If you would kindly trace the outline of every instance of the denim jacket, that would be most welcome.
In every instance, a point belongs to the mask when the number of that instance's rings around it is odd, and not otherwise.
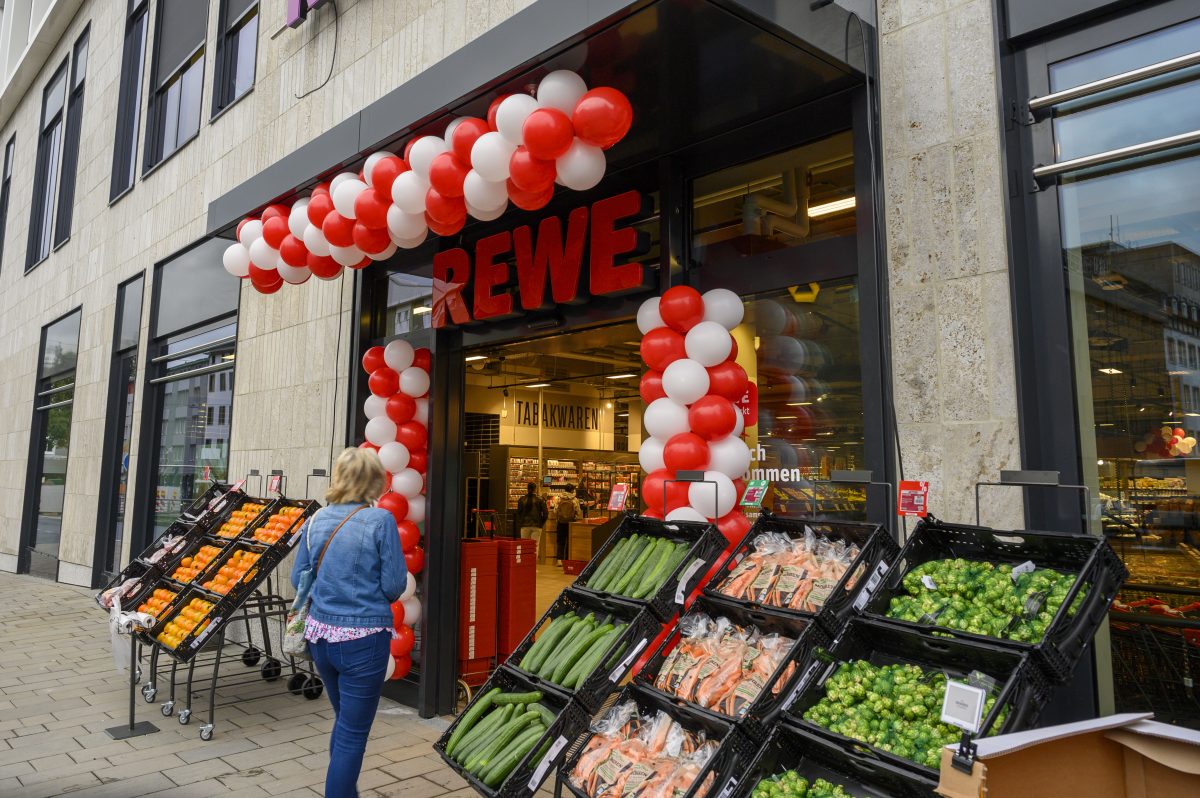
[[[400,597],[406,584],[407,571],[394,518],[387,510],[367,507],[360,510],[341,527],[321,562],[311,593],[310,618],[330,625],[361,628],[379,627],[392,628],[393,617],[390,605]],[[321,509],[306,524],[291,573],[291,581],[295,587],[304,569],[315,562],[329,537],[343,520],[361,504],[337,504]],[[311,562],[309,552],[311,536]]]

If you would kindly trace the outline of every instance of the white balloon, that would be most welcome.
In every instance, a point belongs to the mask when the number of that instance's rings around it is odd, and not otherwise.
[[[637,314],[637,325],[641,333],[644,335],[655,329],[666,326],[659,312],[660,297],[653,297],[644,301],[639,308]]]
[[[303,237],[303,241],[308,251],[320,257],[330,256],[330,246],[324,236],[321,228],[315,225],[310,225],[304,230]]]
[[[330,245],[330,254],[337,263],[346,267],[350,267],[355,266],[361,262],[365,255],[357,246],[353,245],[346,247],[341,247]]]
[[[292,235],[299,239],[303,239],[304,232],[311,223],[307,215],[307,208],[309,204],[309,198],[301,198],[294,203],[288,217],[288,223],[289,229]]]
[[[416,411],[414,415],[414,420],[427,427],[429,423],[429,402],[428,398],[423,397],[415,400],[416,404]]]
[[[736,489],[731,478],[719,471],[709,470],[704,474],[705,481],[692,483],[689,488],[689,505],[707,518],[720,518],[732,511],[736,503]]]
[[[576,138],[565,154],[556,160],[558,178],[565,187],[579,191],[589,190],[599,184],[604,176],[606,168],[606,159],[603,151],[599,148],[584,142]]]
[[[735,404],[735,427],[731,434],[734,437],[739,437],[743,434],[745,427],[745,418],[740,407]]]
[[[650,435],[663,440],[667,440],[674,435],[690,431],[687,408],[669,398],[659,398],[649,404],[645,409],[643,422]]]
[[[515,146],[523,144],[522,129],[525,121],[531,113],[539,107],[538,101],[533,97],[526,94],[518,93],[509,96],[501,102],[496,111],[496,126],[499,133],[511,144]]]
[[[391,487],[392,491],[403,496],[407,499],[411,499],[420,494],[424,488],[424,478],[415,469],[406,468],[394,473]]]
[[[651,436],[644,439],[639,446],[638,457],[642,469],[648,473],[664,468],[665,464],[663,457],[663,452],[665,444],[663,440]]]
[[[712,470],[718,471],[733,479],[742,478],[749,468],[751,461],[751,453],[744,441],[732,435],[709,444],[709,465]]]
[[[398,247],[406,249],[412,249],[421,245],[426,239],[428,235],[428,230],[426,229],[417,237],[410,239],[399,239],[394,241]]]
[[[662,381],[663,389],[669,398],[683,405],[690,405],[708,393],[710,385],[709,375],[704,366],[694,360],[685,358],[673,362],[664,370]]]
[[[410,397],[417,398],[425,396],[428,392],[430,385],[430,377],[426,371],[418,367],[410,367],[403,370],[399,375],[400,391]]]
[[[406,340],[398,339],[387,343],[384,349],[384,360],[388,367],[399,373],[412,366],[415,354],[414,348]]]
[[[426,222],[422,214],[410,213],[404,210],[397,205],[393,204],[388,207],[387,218],[387,224],[389,232],[393,239],[399,241],[415,239],[423,234],[427,228]]]
[[[672,511],[666,515],[665,520],[672,522],[678,521],[691,522],[705,522],[709,519],[692,507],[688,506],[683,506]]]
[[[389,655],[386,666],[385,681],[391,680],[396,668],[396,658]]]
[[[467,117],[456,117],[449,122],[444,130],[442,138],[448,143],[452,142],[452,137],[455,130]]]
[[[755,303],[755,320],[759,336],[778,335],[782,333],[787,324],[789,314],[779,304],[772,300],[765,300]]]
[[[385,470],[393,474],[399,473],[407,468],[410,458],[410,453],[406,446],[394,440],[381,445],[378,454]]]
[[[368,421],[365,430],[365,436],[368,441],[376,446],[381,447],[388,443],[396,442],[397,425],[386,416],[377,417]]]
[[[249,273],[250,257],[249,253],[245,246],[235,241],[227,247],[222,256],[223,265],[226,271],[233,276],[240,278],[248,277]]]
[[[404,624],[411,627],[419,623],[422,616],[422,606],[419,598],[414,596],[400,599],[405,611]]]
[[[376,164],[383,159],[395,155],[387,151],[377,151],[368,157],[364,163],[363,172],[364,177],[367,183],[371,183],[373,169]]]
[[[331,195],[335,209],[340,215],[348,219],[356,219],[355,202],[358,196],[369,187],[355,177],[344,182],[331,192]]]
[[[331,196],[334,191],[345,182],[348,180],[357,179],[357,175],[355,173],[347,172],[342,172],[335,176],[330,182],[329,189]]]
[[[412,597],[416,593],[417,583],[416,578],[411,572],[406,575],[406,584],[401,596],[401,600]]]
[[[372,419],[386,415],[386,399],[382,398],[371,393],[364,402],[364,413],[368,419]]]
[[[517,146],[508,141],[499,132],[491,131],[479,137],[473,145],[471,153],[471,163],[473,168],[486,182],[503,182],[508,179],[511,158]]]
[[[469,214],[474,218],[480,221],[491,221],[500,218],[507,210],[507,199],[505,204],[493,210],[484,210],[477,208],[470,203],[466,203],[466,207]]]
[[[263,229],[263,223],[257,219],[253,219],[242,225],[238,238],[239,242],[248,248],[254,240],[261,238]]]
[[[249,250],[249,255],[252,263],[256,266],[261,269],[273,270],[277,267],[279,254],[277,249],[272,248],[263,238],[259,238],[250,243]]]
[[[376,253],[366,253],[367,257],[374,261],[385,261],[394,255],[398,248],[395,242],[389,242],[388,246],[383,251]]]
[[[537,88],[537,101],[540,106],[558,109],[570,117],[579,100],[588,90],[587,86],[583,79],[576,73],[568,70],[557,70],[544,77]]]
[[[408,511],[407,520],[417,523],[424,522],[426,515],[426,500],[424,495],[418,495],[408,500]]]
[[[300,285],[307,281],[313,274],[307,266],[293,267],[287,264],[280,258],[277,263],[277,268],[278,272],[285,282],[294,285]]]
[[[741,298],[735,293],[727,289],[721,288],[715,288],[703,293],[704,311],[704,320],[720,323],[726,330],[732,330],[740,324],[744,317],[744,305]]]
[[[492,182],[485,180],[477,171],[473,169],[467,172],[463,187],[465,201],[470,206],[487,211],[506,207],[508,200],[507,186],[505,182]]]
[[[715,321],[700,321],[685,334],[685,348],[688,358],[696,361],[706,368],[715,366],[727,359],[732,351],[732,338],[728,330],[721,324]]]
[[[434,159],[443,152],[447,152],[449,148],[445,140],[435,136],[422,136],[415,141],[409,151],[409,163],[412,171],[416,173],[423,181],[428,181],[430,167]]]
[[[427,180],[418,175],[415,171],[410,170],[400,174],[392,184],[392,200],[403,212],[420,215],[425,212],[426,197],[429,187]]]

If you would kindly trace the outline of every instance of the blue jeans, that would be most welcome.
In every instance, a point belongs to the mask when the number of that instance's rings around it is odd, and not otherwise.
[[[325,798],[357,798],[357,785],[369,732],[377,710],[390,654],[390,635],[384,631],[353,641],[330,643],[324,640],[309,644],[313,658],[335,713],[335,721],[330,742],[330,763],[327,772]]]

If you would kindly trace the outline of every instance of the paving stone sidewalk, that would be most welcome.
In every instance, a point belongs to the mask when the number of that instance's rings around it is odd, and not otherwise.
[[[138,719],[152,721],[161,731],[126,741],[113,741],[103,730],[128,720],[128,682],[114,670],[106,617],[93,603],[92,592],[39,579],[0,572],[0,606],[20,614],[0,618],[0,796],[7,798],[46,798],[63,794],[83,798],[134,798],[156,796],[175,798],[321,796],[333,713],[325,695],[314,701],[284,693],[284,679],[270,685],[260,680],[219,692],[219,701],[236,700],[236,704],[218,709],[216,736],[210,743],[199,740],[200,717],[185,727],[159,713],[166,692],[161,684],[156,704],[137,700]],[[384,699],[373,727],[358,788],[363,798],[434,798],[476,795],[459,776],[444,765],[431,746],[446,727],[445,719],[422,720],[410,709]],[[206,716],[207,708],[197,703],[196,716]],[[253,672],[236,662],[230,671]]]

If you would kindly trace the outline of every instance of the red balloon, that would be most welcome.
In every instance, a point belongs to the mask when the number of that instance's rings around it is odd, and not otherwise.
[[[539,210],[547,205],[553,196],[553,183],[542,192],[527,192],[515,184],[510,177],[506,182],[509,197],[513,204],[524,210],[531,211]]]
[[[353,231],[353,243],[365,253],[377,254],[383,252],[392,243],[387,228],[371,228],[359,222],[354,224]]]
[[[386,367],[386,363],[384,359],[384,348],[381,346],[372,346],[364,354],[362,360],[362,365],[365,372],[369,375],[379,369]]]
[[[683,335],[668,327],[660,327],[649,332],[641,339],[640,350],[643,361],[652,369],[661,372],[673,362],[686,357]]]
[[[277,282],[266,285],[252,282],[253,286],[259,293],[266,294],[271,294],[275,293],[281,289],[284,283],[285,282],[281,279]]]
[[[532,157],[551,161],[563,156],[574,142],[574,131],[571,120],[566,114],[555,108],[544,107],[533,111],[525,120],[522,131],[522,138]]]
[[[377,506],[390,512],[395,519],[398,525],[405,520],[409,510],[409,504],[407,498],[397,493],[388,491],[377,501]]]
[[[736,361],[739,351],[738,346],[736,339],[731,336],[731,350],[729,355],[725,360],[732,361]]]
[[[662,372],[651,369],[644,373],[641,378],[639,389],[640,396],[645,404],[649,404],[657,399],[666,397],[662,384]]]
[[[368,257],[364,256],[363,259],[356,264],[351,265],[349,268],[356,270],[360,270],[365,268],[370,265],[373,261]]]
[[[369,449],[374,451],[378,454],[379,447],[373,444],[368,441],[365,441],[360,444],[358,448],[365,449]]]
[[[391,641],[391,650],[394,656],[398,657],[408,655],[414,646],[415,640],[411,626],[403,625],[396,629],[397,637]]]
[[[1175,428],[1173,431],[1173,435],[1182,439],[1187,437],[1187,432],[1182,428]]]
[[[672,509],[688,504],[689,484],[684,482],[668,481],[674,479],[674,474],[666,469],[659,469],[647,475],[643,481],[641,496],[649,508],[659,513],[664,513],[664,485],[665,487],[665,511],[668,512]]]
[[[415,421],[409,421],[399,425],[397,432],[397,441],[401,443],[410,450],[421,450],[425,449],[428,441],[428,436],[427,431],[424,425]]]
[[[409,552],[419,545],[420,541],[420,530],[414,522],[407,520],[403,520],[398,522],[399,535],[402,548],[404,552]]]
[[[485,133],[489,131],[488,123],[478,118],[467,117],[462,119],[455,128],[450,141],[451,148],[458,160],[465,164],[471,164],[471,151],[476,140]]]
[[[420,574],[423,570],[425,562],[425,557],[423,549],[418,546],[411,551],[404,554],[407,568],[409,573],[416,575]]]
[[[733,543],[740,542],[751,529],[752,524],[743,512],[736,508],[728,514],[717,520],[717,527],[727,540]]]
[[[410,458],[408,467],[423,475],[426,474],[428,458],[427,452],[423,450],[410,451]]]
[[[709,394],[723,397],[732,402],[740,401],[747,391],[749,380],[745,370],[739,364],[727,361],[707,369],[710,380]]]
[[[312,190],[312,194],[315,195],[319,194],[330,195],[330,181],[320,181]]]
[[[275,216],[263,222],[263,239],[274,249],[278,250],[284,239],[289,233],[289,229],[286,217]]]
[[[735,430],[738,411],[730,401],[720,396],[709,395],[700,398],[689,407],[688,418],[691,430],[707,440],[716,440],[727,436]]]
[[[427,211],[425,214],[426,225],[431,231],[440,236],[451,236],[460,232],[465,225],[466,219],[465,212],[463,216],[450,223],[444,223],[434,219]]]
[[[270,204],[263,212],[261,216],[265,228],[267,222],[272,219],[281,217],[286,221],[290,213],[290,208],[282,204]]]
[[[373,168],[371,178],[371,186],[378,194],[385,198],[390,198],[392,186],[396,178],[401,174],[410,169],[409,165],[402,159],[393,155],[389,155],[379,160]]]
[[[412,662],[411,655],[406,655],[393,658],[395,663],[391,680],[396,681],[405,678],[411,672]]]
[[[412,420],[416,412],[416,403],[414,399],[402,393],[397,393],[387,400],[386,407],[386,414],[395,424],[400,425]]]
[[[739,502],[747,489],[746,480],[740,478],[732,480],[735,488],[735,494]]]
[[[316,276],[323,279],[333,279],[340,275],[343,267],[339,264],[330,256],[319,256],[309,251],[306,257],[306,263],[310,270]]]
[[[626,96],[618,90],[610,87],[598,87],[587,92],[578,101],[571,118],[575,135],[587,143],[606,149],[612,147],[627,134],[632,124],[633,112],[631,104]]]
[[[466,166],[451,152],[443,152],[436,156],[430,165],[429,180],[431,187],[444,197],[462,197],[464,181],[469,170],[469,159]],[[427,209],[429,207],[427,198]]]
[[[399,391],[399,375],[393,370],[385,366],[373,371],[370,376],[368,382],[371,393],[388,399]]]
[[[663,513],[656,511],[652,509],[645,509],[641,514],[642,516],[659,520],[664,520],[665,517]]]
[[[511,183],[524,192],[533,195],[539,195],[552,190],[557,173],[554,161],[535,158],[526,147],[518,147],[510,158],[510,177]]]
[[[431,350],[425,347],[415,349],[414,355],[413,366],[417,367],[429,372],[431,365]]]
[[[404,625],[405,612],[403,602],[399,600],[392,603],[391,608],[393,619],[393,628],[397,629]]]
[[[263,269],[251,263],[249,267],[249,278],[256,289],[263,293],[273,293],[284,282],[278,271],[273,269],[269,270]]]
[[[316,226],[321,227],[325,219],[330,213],[334,211],[334,206],[331,198],[327,191],[323,193],[316,193],[315,189],[307,207],[307,215],[310,222]]]
[[[354,221],[346,218],[334,211],[327,215],[322,224],[322,231],[328,243],[335,246],[346,247],[354,245]]]
[[[664,448],[664,463],[667,469],[674,472],[685,470],[703,470],[708,465],[709,459],[708,443],[700,436],[691,432],[675,434],[667,442]]]
[[[496,122],[496,113],[499,106],[503,101],[508,98],[512,94],[502,94],[494,99],[489,106],[487,114],[487,124],[490,131],[497,131],[498,129]]]
[[[704,306],[703,299],[699,292],[689,286],[675,286],[665,291],[659,302],[659,312],[661,317],[666,324],[680,333],[685,333],[702,320],[704,315]]]
[[[289,233],[284,238],[279,249],[280,255],[283,261],[290,266],[297,267],[305,266],[307,262],[308,251],[301,240]]]
[[[427,192],[426,203],[427,216],[440,223],[448,225],[465,218],[466,214],[465,201],[462,196],[452,196],[441,193],[435,188],[431,187]]]
[[[388,209],[391,202],[390,195],[384,195],[378,192],[373,188],[367,188],[359,193],[355,200],[354,206],[358,223],[370,228],[386,230]]]

